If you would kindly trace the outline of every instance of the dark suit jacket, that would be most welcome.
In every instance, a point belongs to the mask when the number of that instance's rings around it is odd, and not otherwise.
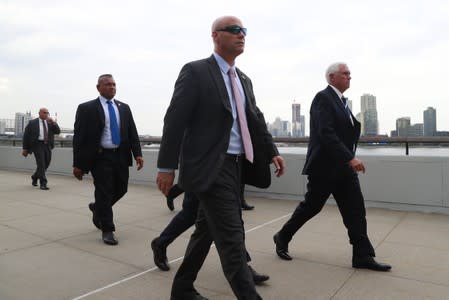
[[[176,82],[173,96],[165,116],[163,134],[158,159],[158,168],[165,168],[178,169],[179,164],[179,177],[178,182],[185,191],[205,191],[215,180],[224,161],[229,142],[231,129],[233,121],[230,102],[225,83],[218,65],[213,55],[209,58],[188,63],[182,69]],[[242,84],[246,98],[246,113],[254,150],[254,162],[265,174],[258,174],[258,178],[245,176],[244,181],[257,186],[266,186],[270,181],[269,162],[278,152],[267,129],[263,115],[257,107],[251,81],[247,76],[237,69],[237,73]]]
[[[354,157],[357,144],[360,134],[360,124],[351,113],[354,124],[353,126],[341,100],[332,88],[329,85],[327,88],[317,93],[312,103],[310,113],[310,139],[303,174],[335,177],[342,172],[346,172],[350,169],[348,163]]]
[[[104,111],[99,98],[78,105],[76,114],[74,127],[73,148],[73,167],[77,167],[86,173],[90,171],[94,164],[96,156],[101,146],[101,140],[102,134],[105,124],[105,118]],[[121,143],[119,149],[122,164],[127,167],[132,165],[132,154],[135,157],[142,156],[140,142],[137,131],[130,108],[128,105],[115,99],[117,105],[120,117],[120,125]]]
[[[35,145],[38,143],[39,133],[39,122],[41,122],[40,118],[35,118],[37,119],[30,120],[24,131],[23,140],[23,149],[28,150],[29,153],[32,153]],[[48,133],[48,143],[51,149],[55,148],[54,147],[54,135],[60,133],[60,129],[57,123],[53,122],[52,124],[47,123]]]

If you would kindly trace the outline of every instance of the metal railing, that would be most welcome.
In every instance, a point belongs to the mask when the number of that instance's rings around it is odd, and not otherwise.
[[[445,146],[449,147],[449,137],[442,136],[442,137],[431,136],[425,137],[394,137],[372,136],[362,136],[359,141],[359,144],[382,147],[380,146],[388,146],[405,145],[405,155],[409,155],[409,150],[411,146],[436,145]],[[292,138],[290,137],[275,137],[273,142],[291,144],[295,145],[308,144],[309,140],[309,137]],[[22,139],[18,138],[0,137],[0,145],[17,147],[22,146]],[[55,137],[55,147],[68,148],[72,147],[72,139],[63,139]],[[140,139],[142,145],[160,144],[161,140],[161,137],[146,137]]]

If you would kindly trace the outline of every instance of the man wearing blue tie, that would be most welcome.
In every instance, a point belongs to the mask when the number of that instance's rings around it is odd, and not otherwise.
[[[113,233],[115,229],[112,206],[127,193],[129,173],[129,166],[132,166],[132,155],[136,159],[137,171],[142,168],[144,163],[141,150],[140,142],[131,111],[128,105],[114,98],[116,93],[116,82],[110,73],[99,76],[97,86],[100,96],[93,100],[80,104],[77,109],[74,127],[73,150],[73,174],[77,179],[82,180],[83,175],[90,171],[94,179],[95,193],[95,201],[88,205],[93,214],[92,221],[97,228],[102,230],[102,238],[104,243],[110,245],[119,244]]]
[[[327,68],[326,79],[329,85],[317,94],[313,100],[310,111],[310,139],[303,174],[308,176],[307,190],[304,201],[300,202],[290,218],[274,236],[277,254],[281,259],[288,260],[292,259],[288,251],[288,244],[296,233],[307,221],[320,212],[328,198],[332,194],[337,204],[348,232],[350,242],[353,248],[352,267],[357,268],[364,268],[379,271],[389,271],[392,266],[374,261],[375,251],[368,237],[365,207],[358,176],[358,172],[365,172],[365,164],[355,156],[356,148],[360,133],[360,124],[354,117],[347,106],[347,99],[343,97],[343,93],[350,87],[351,74],[346,63],[334,63]]]

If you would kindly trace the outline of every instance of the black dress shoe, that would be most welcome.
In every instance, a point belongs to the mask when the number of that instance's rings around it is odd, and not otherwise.
[[[194,300],[209,300],[209,299],[199,294],[197,294],[194,298]]]
[[[170,194],[166,197],[166,202],[167,206],[171,212],[172,211],[174,210],[174,198],[170,196]]]
[[[171,295],[170,300],[207,300],[209,299],[203,296],[197,292],[196,291],[192,294],[186,295],[185,294],[181,295]]]
[[[32,186],[37,186],[38,184],[38,179],[37,178],[33,178],[32,176]]]
[[[288,250],[288,244],[285,243],[280,240],[279,233],[276,233],[273,237],[274,242],[276,245],[276,252],[279,257],[284,260],[292,260],[292,257],[289,255]]]
[[[96,228],[101,229],[101,222],[98,217],[95,211],[95,205],[92,201],[88,206],[90,211],[91,211],[93,215],[92,217],[92,221],[94,225]]]
[[[167,197],[166,195],[166,200],[167,206],[172,212],[174,209],[174,199],[184,192],[184,190],[180,188],[176,183],[169,191]]]
[[[108,245],[117,245],[118,243],[117,239],[115,237],[113,232],[102,232],[102,238],[104,243]]]
[[[269,276],[264,274],[261,274],[255,271],[252,267],[248,265],[248,269],[249,268],[252,275],[253,280],[255,285],[259,285],[268,280],[269,278]]]
[[[42,190],[49,190],[49,187],[46,185],[41,185],[40,188]]]
[[[356,257],[358,256],[352,258],[352,267],[355,268],[361,268],[373,270],[377,271],[381,271],[385,272],[390,270],[391,269],[391,265],[376,262],[374,258],[371,256]]]
[[[166,251],[166,247],[160,246],[158,243],[158,238],[155,238],[151,243],[151,247],[153,251],[153,256],[154,262],[159,269],[163,271],[167,271],[170,269],[167,258]]]
[[[254,208],[254,206],[250,205],[244,200],[242,200],[242,205],[241,203],[242,210],[253,210]]]

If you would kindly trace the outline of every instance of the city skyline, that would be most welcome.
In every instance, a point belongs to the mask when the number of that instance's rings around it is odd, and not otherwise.
[[[390,137],[397,136],[426,136],[449,135],[449,130],[439,129],[436,125],[437,119],[436,117],[437,109],[428,106],[423,112],[423,121],[411,123],[411,116],[403,116],[396,118],[395,128],[393,128],[386,134],[375,132],[378,125],[377,119],[376,96],[369,94],[363,94],[361,97],[361,106],[365,113],[365,117],[362,117],[363,115],[362,111],[358,113],[353,112],[354,116],[358,119],[361,124],[361,136],[367,136],[386,135]],[[298,107],[300,107],[299,103],[294,102],[292,105],[292,121],[290,122],[279,117],[276,117],[274,121],[267,120],[269,130],[273,136],[282,137],[290,136],[293,137],[299,137],[304,135],[295,135],[293,121],[299,112]],[[306,131],[305,136],[308,136],[307,123],[305,123]],[[300,115],[302,120],[304,115]]]
[[[379,125],[377,121],[376,96],[365,93],[360,98],[360,105],[365,113],[365,121],[362,116],[362,111],[358,112],[352,111],[352,101],[348,99],[348,104],[352,112],[361,123],[361,135],[372,135],[403,136],[407,135],[412,136],[417,136],[421,135],[428,136],[432,136],[440,132],[449,132],[448,130],[438,128],[437,123],[437,108],[429,107],[422,111],[422,122],[412,122],[411,116],[405,116],[397,117],[395,121],[395,127],[385,134],[377,132],[375,135],[375,130]],[[276,115],[273,121],[266,119],[269,131],[275,136],[283,136],[300,137],[309,135],[308,124],[306,121],[306,117],[301,110],[301,103],[297,103],[296,100],[291,105],[291,120],[286,120]],[[20,135],[29,120],[36,117],[28,111],[26,112],[15,112],[15,119],[5,118],[0,118],[0,134],[4,134],[7,127],[4,123],[15,124],[14,132],[16,136]],[[70,131],[74,127],[61,127],[66,131]],[[142,136],[147,136],[152,134],[138,132]],[[370,130],[366,128],[372,126]],[[297,127],[294,126],[297,121]]]
[[[252,81],[258,106],[264,112],[266,120],[274,121],[277,116],[290,121],[292,100],[296,98],[307,121],[311,102],[316,93],[326,87],[324,72],[328,65],[337,61],[347,62],[352,75],[351,86],[344,95],[353,101],[353,111],[360,112],[359,96],[365,93],[376,95],[379,120],[379,134],[388,134],[395,127],[397,117],[410,116],[413,122],[421,121],[423,108],[430,106],[437,108],[437,130],[449,130],[449,96],[441,90],[445,87],[445,70],[449,68],[449,37],[445,28],[449,28],[449,3],[443,0],[415,1],[402,2],[381,0],[371,3],[349,0],[342,3],[326,0],[315,3],[290,0],[271,1],[261,0],[256,4],[238,1],[220,2],[200,0],[185,2],[177,0],[157,1],[131,0],[125,3],[116,1],[78,1],[74,3],[50,0],[24,0],[20,1],[1,1],[0,6],[0,97],[3,103],[0,118],[8,118],[16,112],[30,111],[36,115],[40,107],[47,107],[53,116],[57,111],[59,124],[63,127],[73,127],[76,108],[81,103],[98,97],[95,86],[99,74],[112,73],[117,81],[117,98],[130,105],[140,134],[161,135],[164,115],[170,101],[175,81],[181,68],[186,62],[210,56],[213,50],[210,27],[214,19],[221,15],[238,15],[247,29],[245,52],[237,58],[236,64]],[[116,22],[105,22],[102,16],[106,16],[108,20],[120,20]]]

